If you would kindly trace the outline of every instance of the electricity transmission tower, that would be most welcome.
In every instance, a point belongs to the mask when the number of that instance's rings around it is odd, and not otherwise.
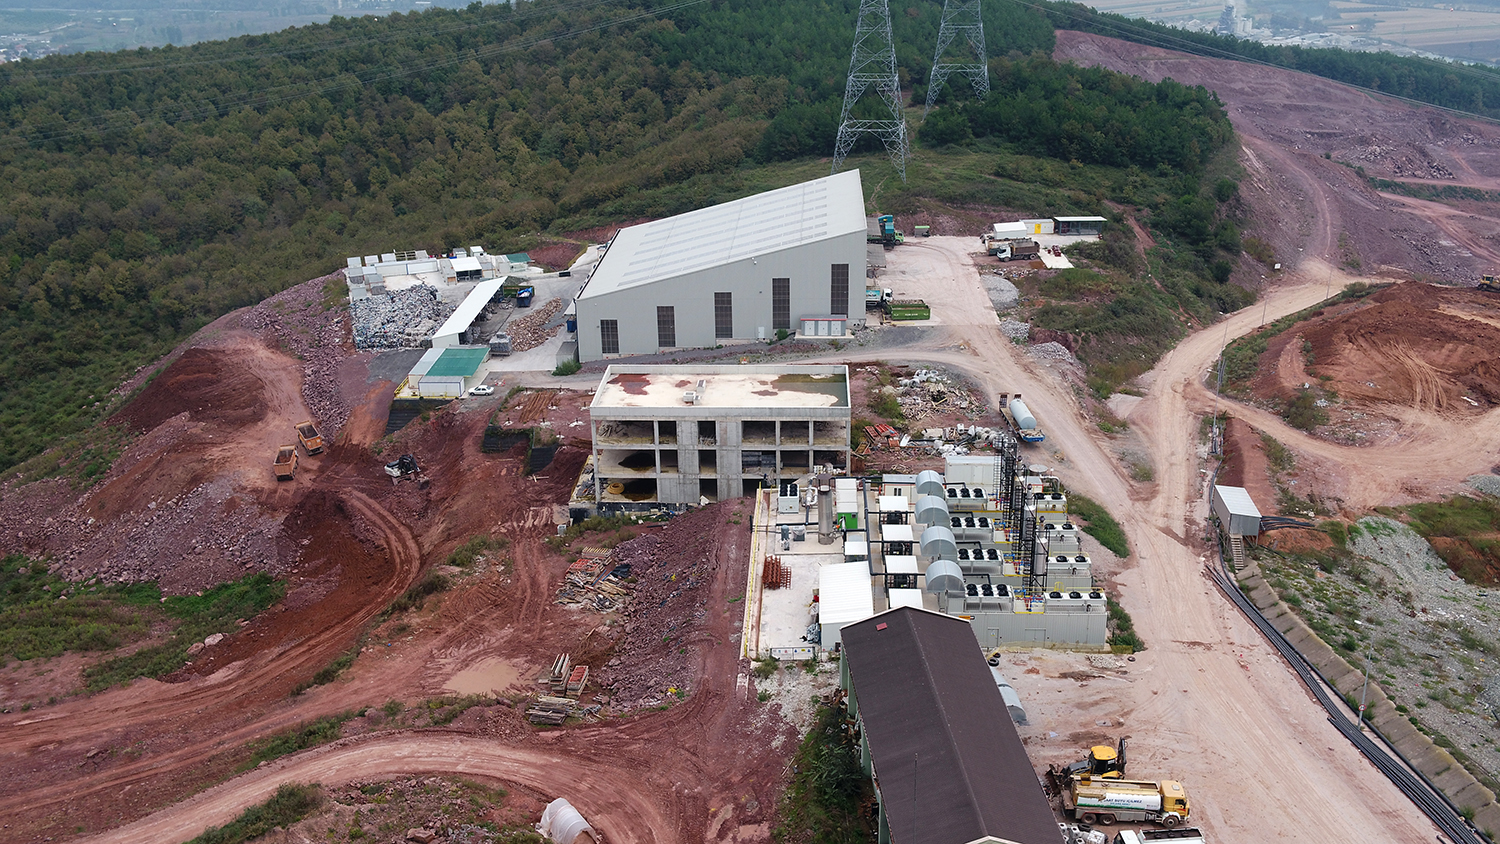
[[[933,106],[948,76],[953,75],[967,76],[970,80],[977,98],[984,99],[990,93],[987,69],[987,55],[981,17],[981,0],[945,0],[935,55],[929,81],[924,118]],[[960,35],[964,37],[973,53],[973,61],[943,60],[944,53]]]
[[[905,183],[908,148],[907,129],[903,112],[890,18],[887,0],[861,0],[833,162],[832,172],[837,172],[859,135],[872,134],[880,138]],[[884,110],[889,110],[889,118],[873,119],[858,119],[853,116],[854,107],[872,85],[879,96]]]

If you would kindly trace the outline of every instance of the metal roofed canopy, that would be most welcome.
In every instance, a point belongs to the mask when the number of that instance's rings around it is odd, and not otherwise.
[[[849,408],[849,383],[847,366],[712,365],[683,366],[613,365],[606,369],[590,406],[591,413],[614,410],[649,408],[761,409],[767,412],[773,408]],[[694,404],[684,404],[683,395],[688,392],[696,393]]]
[[[742,260],[841,235],[866,232],[866,220],[859,170],[853,170],[620,230],[578,298],[603,295],[641,284]]]
[[[1230,512],[1237,515],[1253,516],[1258,519],[1262,516],[1256,505],[1246,489],[1242,487],[1215,485],[1215,489]]]
[[[460,334],[469,328],[485,305],[498,293],[505,279],[492,279],[477,283],[469,294],[435,333],[434,337]],[[454,259],[455,270],[459,261],[473,261],[475,270],[479,269],[477,259]]]
[[[874,613],[873,595],[868,561],[858,561],[847,563],[826,565],[819,568],[819,624],[824,625],[838,625],[870,618]]]
[[[949,844],[994,838],[1018,844],[1058,844],[1058,825],[968,621],[904,606],[844,627],[840,633],[854,696],[876,772],[892,840],[901,844]]]
[[[456,347],[446,349],[425,375],[432,377],[472,377],[487,358],[489,353],[488,347]]]

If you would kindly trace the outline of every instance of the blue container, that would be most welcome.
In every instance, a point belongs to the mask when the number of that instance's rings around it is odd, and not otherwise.
[[[533,288],[522,288],[517,295],[517,308],[527,308],[531,306],[534,293]]]
[[[570,333],[576,333],[577,329],[577,321],[576,317],[568,317],[566,320],[566,331]]]

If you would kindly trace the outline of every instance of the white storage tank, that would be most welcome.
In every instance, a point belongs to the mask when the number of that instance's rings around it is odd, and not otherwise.
[[[1037,426],[1037,422],[1024,401],[1019,398],[1014,398],[1009,401],[1008,408],[1018,427],[1023,430],[1034,430]]]

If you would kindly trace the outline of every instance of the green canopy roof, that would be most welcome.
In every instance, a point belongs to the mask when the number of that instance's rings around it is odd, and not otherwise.
[[[460,347],[446,349],[426,374],[430,376],[454,376],[471,377],[476,373],[489,354],[488,347]]]

